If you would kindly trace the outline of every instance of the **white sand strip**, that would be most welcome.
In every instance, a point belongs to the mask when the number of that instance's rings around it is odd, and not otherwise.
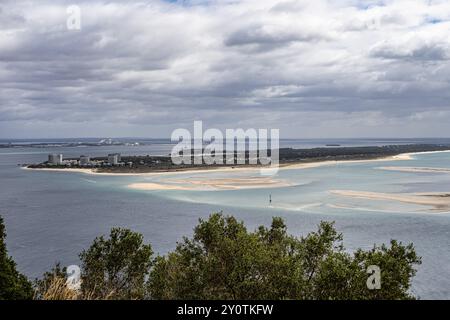
[[[200,191],[223,190],[257,189],[264,188],[277,188],[293,186],[294,184],[281,180],[276,180],[265,177],[251,177],[249,178],[236,178],[195,180],[169,180],[170,184],[166,183],[134,183],[127,186],[130,188],[140,190],[181,190]]]
[[[391,167],[388,166],[384,167],[379,167],[376,169],[392,171],[405,172],[409,172],[428,173],[450,173],[450,168],[444,168],[424,167]]]
[[[186,187],[178,185],[170,185],[154,183],[134,183],[127,186],[127,187],[131,189],[142,190],[150,191],[155,190],[195,190],[192,188]]]
[[[329,190],[333,194],[348,197],[365,199],[376,200],[382,200],[397,201],[401,202],[414,204],[421,205],[433,206],[437,209],[448,209],[450,206],[450,192],[419,193],[400,193],[396,194],[390,193],[383,193],[363,191],[345,190]]]

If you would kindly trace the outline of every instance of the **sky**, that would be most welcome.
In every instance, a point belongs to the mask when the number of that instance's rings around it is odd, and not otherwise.
[[[202,120],[205,128],[277,128],[282,138],[391,137],[450,137],[450,1],[418,0],[389,0],[369,1],[347,0],[299,0],[133,1],[103,0],[40,1],[0,0],[0,138],[113,137],[142,137],[169,138],[173,130],[179,128],[192,129],[194,120]],[[72,15],[66,10],[71,4],[80,7],[80,30],[67,28],[67,21]]]

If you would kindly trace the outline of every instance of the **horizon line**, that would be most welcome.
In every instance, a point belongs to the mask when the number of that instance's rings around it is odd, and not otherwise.
[[[430,137],[394,137],[389,137],[311,137],[307,138],[293,137],[288,137],[284,138],[280,137],[280,140],[341,140],[345,139],[346,140],[360,140],[365,139],[369,140],[380,139],[402,139],[406,140],[417,139],[450,139],[450,136]],[[135,136],[137,137],[129,136],[118,136],[114,137],[108,136],[94,136],[90,137],[35,137],[15,138],[11,137],[5,138],[0,138],[0,141],[11,140],[37,140],[41,139],[45,140],[56,139],[140,139],[163,140],[171,140],[170,138],[164,137],[143,137]]]

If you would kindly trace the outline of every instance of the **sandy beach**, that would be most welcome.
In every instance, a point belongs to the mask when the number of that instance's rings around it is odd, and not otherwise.
[[[278,180],[265,177],[244,177],[240,178],[209,179],[201,180],[171,180],[166,183],[134,183],[127,186],[130,188],[140,190],[181,190],[200,191],[223,190],[255,189],[262,188],[276,188],[293,186],[293,184],[283,180]]]
[[[374,200],[395,201],[406,203],[421,205],[430,206],[436,211],[441,211],[446,212],[450,210],[450,192],[419,193],[384,193],[363,191],[345,190],[330,190],[330,193],[341,196],[355,198]]]
[[[127,187],[131,189],[140,190],[145,190],[149,191],[154,190],[194,190],[191,188],[178,185],[172,185],[153,183],[132,183],[134,184],[129,184]]]
[[[316,162],[306,163],[282,164],[280,164],[280,170],[293,169],[303,169],[314,168],[324,166],[329,166],[339,164],[363,163],[370,162],[380,162],[391,161],[412,160],[412,155],[414,154],[410,153],[403,154],[374,159],[358,160],[345,160],[331,161],[329,160]]]

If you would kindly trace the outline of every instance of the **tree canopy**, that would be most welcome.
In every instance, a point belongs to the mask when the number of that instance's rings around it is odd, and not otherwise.
[[[200,219],[191,238],[185,237],[170,253],[154,257],[151,246],[143,243],[143,236],[128,229],[113,228],[109,237],[98,236],[89,248],[81,253],[81,288],[75,295],[64,288],[64,270],[58,265],[38,283],[37,289],[43,291],[37,298],[100,299],[246,299],[250,300],[269,299],[323,300],[360,299],[414,299],[410,292],[411,281],[421,260],[417,255],[412,244],[405,245],[394,240],[388,245],[374,246],[369,250],[346,251],[343,245],[343,235],[338,233],[332,222],[321,222],[316,231],[300,237],[290,235],[282,218],[274,217],[270,227],[261,226],[254,231],[248,231],[243,222],[216,212],[205,220]],[[368,288],[369,275],[368,268],[374,266],[380,271],[380,287]]]
[[[143,299],[145,296],[145,282],[151,267],[152,262],[151,257],[153,253],[150,245],[143,244],[143,236],[127,229],[117,228],[113,228],[108,239],[101,236],[95,239],[89,249],[84,251],[79,255],[82,263],[81,270],[81,287],[82,291],[94,298],[100,298],[107,297],[119,299]]]
[[[5,241],[6,237],[6,233],[3,219],[0,215],[0,300],[31,299],[33,296],[33,289],[31,284],[24,275],[18,272],[16,268],[16,264],[12,258],[8,254]]]
[[[390,245],[374,246],[369,252],[360,249],[352,254],[345,250],[342,242],[343,236],[335,230],[333,223],[325,222],[320,223],[318,230],[298,239],[288,234],[286,225],[281,218],[274,218],[270,228],[261,226],[254,232],[249,232],[244,225],[233,217],[214,214],[207,220],[201,220],[195,231],[192,239],[185,238],[174,250],[165,256],[158,257],[150,275],[148,286],[150,297],[157,299],[409,299],[413,298],[409,293],[411,281],[416,272],[415,265],[420,264],[420,259],[416,254],[412,244],[405,246],[395,241],[391,241]],[[367,286],[367,266],[377,265],[381,271],[381,289],[371,291]]]

